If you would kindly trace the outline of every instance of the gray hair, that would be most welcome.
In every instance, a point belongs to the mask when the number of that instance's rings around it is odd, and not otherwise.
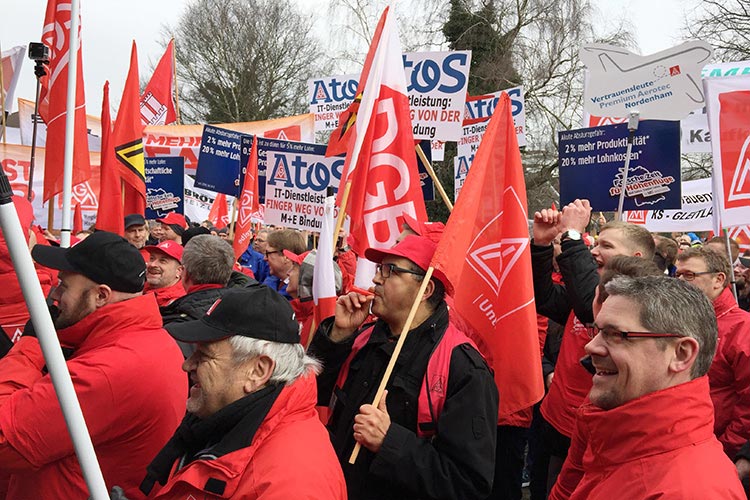
[[[697,288],[680,280],[664,276],[647,276],[634,278],[621,276],[611,280],[605,287],[610,296],[624,296],[639,306],[641,324],[650,332],[674,333],[684,337],[694,338],[699,343],[699,351],[690,373],[692,379],[705,375],[711,366],[717,346],[717,324],[713,306],[704,293]],[[669,339],[657,339],[666,343]]]
[[[275,363],[274,370],[268,383],[284,383],[288,385],[307,373],[311,372],[316,375],[320,373],[322,366],[320,362],[306,353],[304,347],[300,344],[280,343],[236,335],[228,338],[233,350],[234,361],[238,364],[257,356],[264,355],[272,359]]]
[[[203,234],[194,237],[189,240],[184,249],[182,261],[185,271],[194,284],[215,284],[226,285],[231,275],[235,259],[233,249],[228,242],[216,236]]]

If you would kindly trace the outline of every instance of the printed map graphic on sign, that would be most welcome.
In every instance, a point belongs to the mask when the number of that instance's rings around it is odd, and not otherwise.
[[[632,197],[636,206],[653,205],[666,199],[666,196],[656,196],[664,193],[669,193],[670,190],[669,185],[676,182],[675,178],[671,176],[663,176],[660,171],[650,171],[642,166],[638,166],[628,171],[627,189],[626,193],[628,197]],[[622,183],[623,168],[614,178],[610,190],[610,196],[619,196]]]
[[[648,56],[640,56],[620,47],[603,44],[588,44],[583,46],[580,52],[581,59],[590,71],[590,77],[585,104],[586,111],[597,116],[624,117],[637,110],[642,118],[652,118],[670,120],[679,120],[695,109],[701,107],[705,101],[700,76],[702,67],[712,56],[711,46],[702,41],[691,41]]]

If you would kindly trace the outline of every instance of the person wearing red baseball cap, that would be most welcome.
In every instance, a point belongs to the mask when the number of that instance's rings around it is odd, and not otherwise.
[[[405,212],[403,213],[404,223],[402,226],[402,232],[397,239],[397,243],[403,240],[406,235],[413,234],[427,238],[436,243],[438,243],[445,229],[445,224],[441,222],[418,221],[416,218]]]
[[[143,248],[150,254],[146,269],[146,284],[143,289],[145,293],[151,292],[155,294],[159,307],[163,307],[187,294],[181,280],[184,270],[182,263],[183,246],[174,241],[166,240],[156,245]]]
[[[160,241],[170,240],[175,241],[180,244],[182,244],[182,236],[188,227],[188,224],[184,215],[174,212],[170,212],[164,217],[156,220],[156,222],[161,223],[163,234]]]
[[[391,249],[366,249],[365,257],[377,264],[373,296],[352,292],[338,298],[335,316],[322,321],[308,351],[322,361],[325,369],[318,377],[319,405],[331,401],[329,427],[333,444],[343,468],[350,499],[399,498],[486,498],[490,493],[494,472],[499,395],[491,371],[473,343],[451,323],[444,297],[451,284],[442,273],[435,273],[427,285],[383,396],[377,408],[371,404],[395,346],[394,340],[401,334],[437,246],[431,239],[410,234]],[[350,466],[348,459],[356,442],[364,447],[355,463]],[[375,323],[363,324],[371,311],[378,319]]]

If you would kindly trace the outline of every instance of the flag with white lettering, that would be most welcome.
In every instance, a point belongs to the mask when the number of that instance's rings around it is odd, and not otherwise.
[[[141,119],[144,126],[153,125],[163,125],[170,124],[176,121],[174,67],[174,38],[168,44],[166,49],[155,69],[149,82],[140,98],[140,105]]]

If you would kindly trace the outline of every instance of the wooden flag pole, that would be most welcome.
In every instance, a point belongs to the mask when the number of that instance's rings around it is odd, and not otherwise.
[[[437,188],[440,195],[450,212],[452,212],[453,208],[453,204],[448,197],[444,189],[433,168],[429,162],[424,152],[418,144],[415,149],[419,158],[433,180],[434,183]]]
[[[178,125],[181,124],[181,121],[179,105],[178,85],[177,81],[176,58],[176,41],[173,35],[172,39],[173,43],[173,71],[174,91],[175,103],[176,121]]]
[[[433,273],[434,269],[431,265],[427,271],[422,282],[403,328],[397,342],[375,396],[372,405],[378,407],[394,367],[411,326],[425,292]],[[361,446],[359,442],[355,446],[349,459],[349,464],[354,464],[358,456]]]
[[[232,213],[229,226],[227,238],[233,241],[234,233],[234,229],[236,218],[238,207],[238,200],[235,196],[232,206]]]
[[[351,180],[347,180],[342,197],[342,201],[333,235],[333,248],[335,249],[339,234],[342,230],[345,219],[347,205],[348,203],[348,199],[351,187]]]
[[[54,208],[55,194],[48,201],[48,215],[47,230],[51,233],[54,227]]]

